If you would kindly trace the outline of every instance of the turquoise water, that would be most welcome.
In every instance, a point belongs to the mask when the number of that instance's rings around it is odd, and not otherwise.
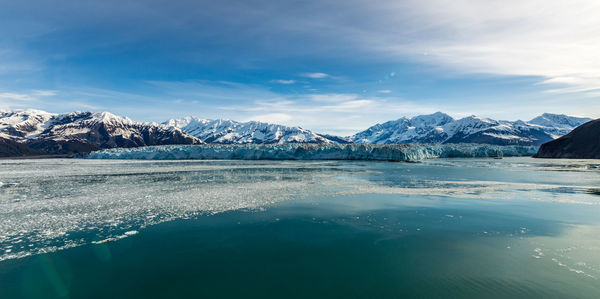
[[[535,160],[528,158],[501,159],[444,159],[413,163],[367,162],[211,161],[151,161],[25,160],[0,162],[0,298],[221,297],[305,297],[527,298],[596,298],[600,297],[600,161]]]

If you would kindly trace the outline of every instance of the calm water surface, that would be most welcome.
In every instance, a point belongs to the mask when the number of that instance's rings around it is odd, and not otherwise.
[[[60,298],[271,297],[319,297],[516,298],[600,298],[600,160],[574,161],[513,158],[509,159],[443,159],[414,163],[323,161],[138,161],[36,160],[0,161],[0,298]]]

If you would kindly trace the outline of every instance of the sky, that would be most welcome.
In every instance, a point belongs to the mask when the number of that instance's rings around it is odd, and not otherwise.
[[[337,0],[271,1],[261,0],[179,1],[76,0],[68,1],[0,0],[0,109],[39,109],[56,113],[78,110],[107,111],[139,121],[161,121],[187,116],[265,121],[301,127],[325,133],[349,135],[375,124],[403,117],[442,111],[457,118],[472,115],[508,120],[528,120],[544,112],[599,118],[600,111],[600,0],[545,1],[531,0],[431,0],[381,1]]]

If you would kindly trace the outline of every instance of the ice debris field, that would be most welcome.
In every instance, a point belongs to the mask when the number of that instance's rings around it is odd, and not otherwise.
[[[507,200],[523,199],[584,204],[597,204],[597,189],[598,161],[551,161],[526,158],[507,158],[502,160],[488,159],[431,159],[419,164],[352,161],[234,161],[228,160],[160,161],[72,159],[8,160],[0,161],[0,261],[63,249],[86,244],[100,244],[131,236],[148,226],[172,220],[241,209],[260,209],[283,201],[364,194],[396,194],[401,203],[406,196]]]

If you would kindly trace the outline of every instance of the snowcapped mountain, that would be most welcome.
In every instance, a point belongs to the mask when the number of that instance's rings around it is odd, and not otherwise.
[[[184,144],[275,144],[298,143],[328,144],[341,143],[395,144],[412,143],[432,143],[437,144],[460,143],[480,143],[498,145],[538,145],[567,134],[576,127],[592,119],[545,113],[527,122],[521,121],[500,121],[474,116],[457,119],[441,112],[409,118],[405,117],[373,126],[350,137],[341,137],[316,133],[299,127],[290,127],[253,121],[247,122],[239,122],[231,120],[208,120],[191,117],[180,119],[172,119],[162,124],[137,122],[105,112],[74,112],[62,114],[55,114],[37,110],[0,111],[0,156],[83,153],[99,149],[123,147],[127,148],[149,145]]]
[[[587,118],[575,117],[563,115],[545,113],[529,121],[529,123],[541,126],[548,128],[548,132],[551,132],[555,139],[559,137],[563,136],[571,132],[575,128],[582,124],[592,120],[591,118]]]
[[[465,117],[457,120],[444,113],[439,112],[429,115],[423,115],[410,118],[404,117],[397,120],[375,125],[348,138],[356,143],[390,144],[405,143],[480,143],[502,145],[538,145],[566,134],[576,127],[592,119],[552,114],[544,114],[528,122],[518,121],[500,121],[474,116]]]
[[[448,138],[447,133],[441,128],[445,125],[454,121],[452,117],[440,112],[429,115],[423,115],[411,118],[403,117],[397,120],[386,122],[382,124],[377,124],[369,128],[350,137],[349,139],[356,143],[377,144],[390,144],[413,143],[441,143]]]
[[[149,145],[176,144],[194,144],[203,142],[184,133],[180,129],[155,123],[145,123],[135,122],[127,118],[119,117],[107,112],[94,113],[90,112],[74,112],[63,114],[54,114],[37,110],[15,110],[0,112],[0,138],[4,140],[4,144],[11,144],[14,149],[16,143],[27,146],[31,150],[42,153],[58,154],[87,152],[98,149],[120,147],[133,147]],[[26,150],[21,151],[26,154]]]
[[[336,140],[332,140],[327,137],[299,127],[291,127],[254,121],[242,122],[221,119],[213,120],[200,119],[195,117],[188,117],[180,119],[172,119],[162,124],[179,128],[188,134],[202,140],[207,143],[224,144],[273,144],[296,143],[338,143],[345,139],[339,137],[330,137]]]
[[[41,133],[52,118],[57,115],[39,110],[31,110],[0,111],[0,137],[17,141],[22,141],[35,136]]]

